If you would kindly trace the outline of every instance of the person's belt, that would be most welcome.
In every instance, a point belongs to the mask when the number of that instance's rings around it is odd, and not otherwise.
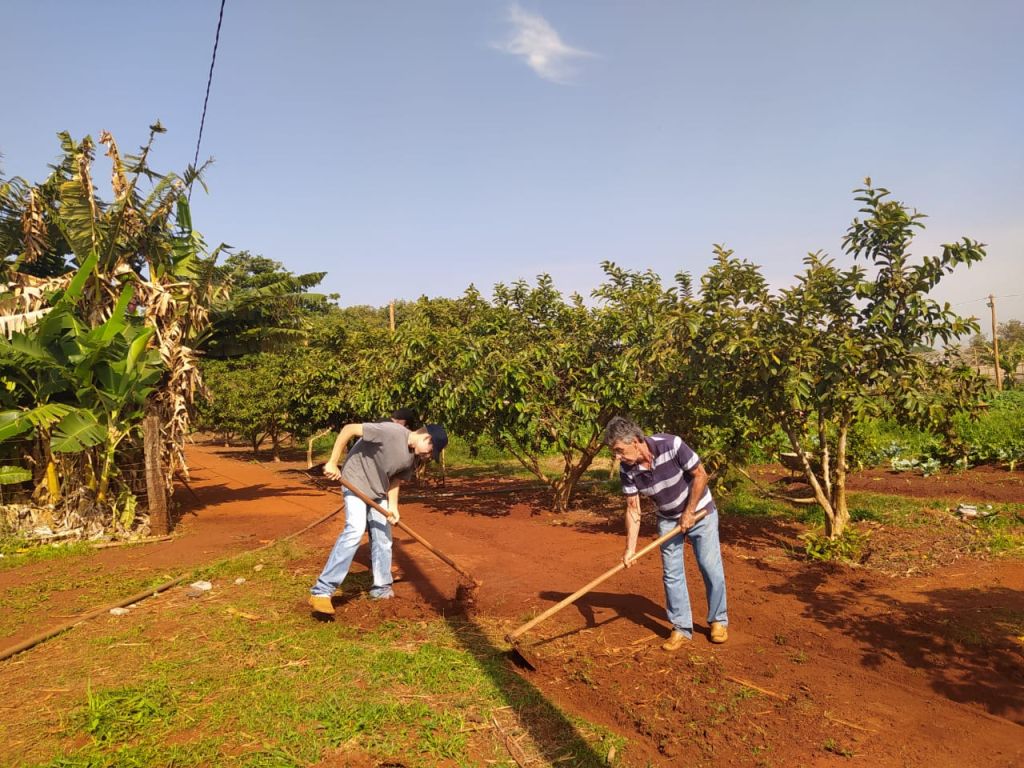
[[[660,510],[656,512],[656,516],[669,520],[673,520],[681,517],[685,507],[681,507],[678,511],[667,513]],[[695,514],[700,512],[701,510],[714,507],[714,501],[712,500],[705,506],[695,510]]]

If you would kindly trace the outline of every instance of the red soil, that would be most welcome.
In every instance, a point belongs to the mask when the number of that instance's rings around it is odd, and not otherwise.
[[[811,565],[787,555],[800,530],[787,522],[725,518],[721,530],[729,591],[730,642],[718,647],[708,642],[700,578],[689,555],[687,565],[698,631],[691,645],[672,655],[659,650],[661,637],[666,635],[659,560],[650,555],[526,635],[523,646],[539,670],[520,674],[560,707],[629,737],[626,765],[833,765],[852,754],[865,766],[1020,766],[1024,762],[1024,566],[1019,562],[962,559],[923,578],[893,578],[868,569]],[[452,625],[464,637],[500,637],[613,565],[624,547],[618,500],[596,495],[583,498],[579,510],[559,517],[544,511],[538,497],[526,494],[456,494],[496,488],[493,479],[436,486],[428,482],[404,492],[403,520],[484,582],[470,617],[451,617]],[[196,499],[179,494],[185,513],[172,542],[102,552],[87,567],[126,576],[202,563],[297,530],[338,506],[338,495],[316,489],[300,474],[236,460],[238,453],[200,446],[190,450]],[[457,574],[404,534],[396,531],[397,599],[384,604],[338,597],[339,621],[373,621],[375,616],[421,618],[450,612]],[[51,592],[42,611],[19,619],[17,632],[0,631],[2,647],[53,624],[55,614],[76,612],[74,588]],[[297,564],[314,578],[342,524],[341,515],[302,536],[315,553]],[[54,565],[42,563],[0,573],[0,591],[52,576]],[[74,560],[60,565],[67,584],[75,584]],[[305,612],[304,595],[296,595],[292,609]],[[13,619],[0,603],[0,628]],[[1020,473],[1001,473],[1014,482],[1020,488]],[[964,492],[963,501],[991,500]]]
[[[918,472],[897,472],[882,468],[867,469],[849,475],[847,484],[848,490],[933,499],[943,499],[956,502],[989,503],[1009,502],[1024,503],[1024,471],[1011,472],[997,467],[983,466],[960,472],[943,470],[937,474],[925,476]],[[791,485],[798,495],[810,495],[802,481],[780,465],[767,465],[756,469],[754,475],[761,481]]]

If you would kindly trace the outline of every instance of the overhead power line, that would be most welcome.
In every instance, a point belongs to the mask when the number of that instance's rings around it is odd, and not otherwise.
[[[198,161],[205,120],[215,64],[225,4],[226,0],[221,0],[217,28],[216,27],[215,39],[204,100],[193,165],[194,168],[198,169]],[[188,195],[190,201],[192,186],[190,181]]]
[[[982,301],[988,301],[992,298],[999,299],[1003,299],[1014,298],[1024,296],[1024,294],[1009,294],[1011,295],[1006,295],[991,297],[987,295],[976,299],[959,302],[949,305],[952,306],[960,306],[966,304],[974,303]]]

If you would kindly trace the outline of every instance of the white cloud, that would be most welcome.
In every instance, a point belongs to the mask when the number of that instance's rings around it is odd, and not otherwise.
[[[512,27],[511,33],[505,41],[493,44],[496,49],[509,54],[521,57],[534,72],[545,80],[560,84],[571,84],[576,71],[575,63],[578,59],[592,57],[593,53],[566,45],[548,21],[538,14],[527,11],[514,3],[509,9],[508,20]]]

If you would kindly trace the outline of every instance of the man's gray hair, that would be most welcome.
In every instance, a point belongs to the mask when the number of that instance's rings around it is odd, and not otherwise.
[[[634,422],[624,417],[619,416],[615,416],[608,423],[605,429],[604,440],[605,445],[611,447],[618,443],[623,442],[629,443],[636,441],[642,441],[645,437],[641,428]]]

